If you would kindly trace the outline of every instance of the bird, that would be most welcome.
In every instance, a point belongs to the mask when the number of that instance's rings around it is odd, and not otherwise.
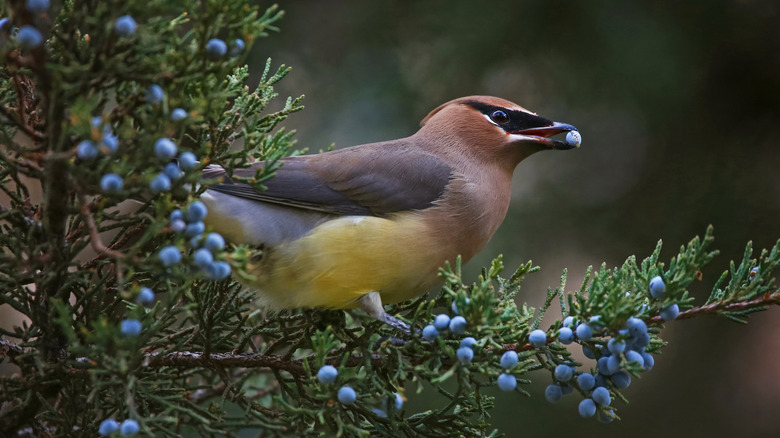
[[[256,162],[228,173],[222,166],[210,165],[203,169],[203,181],[212,181],[200,198],[208,209],[207,225],[230,241],[258,249],[259,257],[251,261],[243,282],[258,293],[258,305],[275,310],[295,308],[362,309],[366,314],[408,334],[409,325],[384,311],[384,304],[400,302],[422,295],[439,283],[439,269],[461,257],[465,264],[487,244],[507,214],[514,168],[524,159],[541,150],[567,150],[579,146],[580,136],[574,125],[550,121],[510,101],[490,96],[469,96],[448,101],[431,111],[421,122],[419,130],[410,137],[279,159],[279,167],[261,190],[234,177],[252,178],[268,162]],[[560,133],[574,134],[575,142],[551,138]]]

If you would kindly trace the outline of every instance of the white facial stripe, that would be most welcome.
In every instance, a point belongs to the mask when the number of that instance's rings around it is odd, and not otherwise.
[[[512,141],[531,140],[535,141],[538,140],[538,137],[532,137],[520,134],[509,134],[510,139],[512,139]]]

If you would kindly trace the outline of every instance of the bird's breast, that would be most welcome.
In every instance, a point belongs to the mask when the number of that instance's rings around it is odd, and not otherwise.
[[[254,267],[252,273],[259,279],[251,285],[262,291],[265,304],[271,307],[284,308],[304,306],[311,307],[347,308],[355,306],[358,298],[373,291],[380,292],[383,302],[390,303],[406,300],[424,293],[436,283],[438,270],[451,254],[447,247],[436,241],[436,233],[432,232],[420,212],[406,212],[387,218],[364,216],[347,216],[325,222],[301,238],[269,248],[262,261]]]

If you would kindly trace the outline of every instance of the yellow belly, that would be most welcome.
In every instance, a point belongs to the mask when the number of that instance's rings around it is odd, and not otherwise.
[[[446,250],[435,243],[418,214],[406,213],[400,217],[386,218],[356,216],[339,218],[320,225],[300,239],[270,248],[263,256],[263,260],[249,271],[258,278],[249,285],[261,291],[261,303],[274,308],[309,307],[348,308],[355,307],[357,298],[373,291],[380,292],[383,303],[392,303],[412,298],[425,292],[436,283],[438,270],[447,258]]]

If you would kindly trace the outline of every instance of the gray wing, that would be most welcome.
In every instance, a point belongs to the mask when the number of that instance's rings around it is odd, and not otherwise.
[[[268,189],[264,191],[256,190],[249,185],[235,182],[219,166],[209,166],[204,171],[203,178],[220,178],[222,183],[209,186],[210,190],[251,200],[338,215],[360,215],[383,216],[398,211],[426,209],[444,194],[452,173],[452,168],[435,156],[411,147],[399,140],[353,147],[321,154],[286,158],[281,160],[282,166],[270,180],[265,183]],[[233,174],[244,177],[253,177],[258,167],[266,164],[261,162],[249,168],[236,169]]]

